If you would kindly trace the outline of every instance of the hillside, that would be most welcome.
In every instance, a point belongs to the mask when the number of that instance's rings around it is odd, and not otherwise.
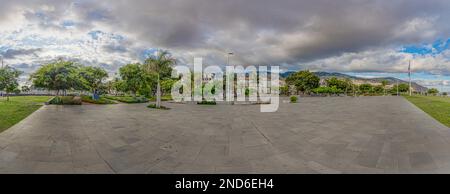
[[[314,75],[315,74],[322,79],[326,79],[332,77],[336,77],[342,79],[346,79],[346,78],[350,79],[354,82],[359,83],[371,83],[375,84],[377,83],[381,83],[382,80],[387,80],[389,83],[389,85],[396,84],[397,82],[402,83],[408,83],[408,82],[397,78],[391,77],[370,78],[366,78],[348,75],[346,74],[334,72],[314,72]],[[429,89],[425,87],[418,84],[414,82],[412,82],[412,87],[413,87],[415,91],[425,91]],[[280,77],[285,78],[295,72],[289,71],[291,72],[285,72],[280,74]]]

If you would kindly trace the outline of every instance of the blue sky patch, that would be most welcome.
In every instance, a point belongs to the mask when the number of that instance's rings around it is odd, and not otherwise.
[[[139,59],[143,61],[144,60],[150,56],[155,54],[159,49],[155,48],[149,48],[151,49],[146,49],[140,52],[139,57]]]
[[[444,51],[449,49],[450,41],[450,39],[445,40],[439,39],[437,40],[431,44],[427,44],[413,45],[404,46],[401,50],[401,52],[414,54],[423,55],[429,55],[427,54],[434,55],[439,54],[443,52]]]
[[[60,24],[64,27],[71,27],[75,25],[75,22],[74,22],[70,20],[66,20],[64,21]]]

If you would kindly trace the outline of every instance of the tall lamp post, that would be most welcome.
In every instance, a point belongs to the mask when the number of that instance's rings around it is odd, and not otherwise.
[[[227,55],[227,66],[231,65],[230,64],[230,56],[234,55],[234,53],[232,52],[228,52]],[[233,90],[234,90],[234,75],[233,77],[233,82],[232,80],[233,86],[232,84]],[[228,91],[227,91],[223,93],[225,94],[224,95],[227,96],[226,93],[228,93]],[[234,99],[234,91],[233,92],[233,96],[232,98]],[[233,99],[233,102],[230,103],[234,104],[234,101]],[[228,83],[230,80],[227,80]],[[229,79],[228,75],[227,78],[228,79]],[[228,87],[227,90],[229,89]],[[228,99],[227,100],[228,102]]]
[[[230,55],[231,56],[235,54],[233,52],[229,52],[228,54],[227,52],[227,66],[229,66],[230,59]]]

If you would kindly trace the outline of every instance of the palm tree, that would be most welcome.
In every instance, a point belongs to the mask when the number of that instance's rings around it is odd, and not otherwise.
[[[381,83],[382,86],[384,91],[384,95],[386,95],[386,86],[387,86],[389,82],[386,80],[382,80]]]
[[[344,79],[345,87],[345,95],[348,95],[348,90],[350,86],[351,88],[352,82],[350,78],[346,78]]]
[[[144,67],[144,69],[148,74],[152,74],[156,75],[157,79],[156,102],[156,107],[159,108],[161,107],[161,77],[167,76],[170,75],[171,71],[171,66],[176,63],[176,60],[169,55],[171,54],[167,51],[160,51],[155,55],[151,56],[145,60]]]

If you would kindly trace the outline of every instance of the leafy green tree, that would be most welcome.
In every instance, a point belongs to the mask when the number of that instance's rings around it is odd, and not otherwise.
[[[142,65],[143,71],[143,77],[144,81],[140,89],[139,88],[139,93],[147,97],[155,96],[156,95],[157,87],[157,76],[156,74],[152,74],[146,73],[145,69],[143,68],[146,66]]]
[[[21,88],[22,93],[23,92],[27,92],[31,91],[31,88],[29,86],[25,85],[24,84]]]
[[[285,95],[289,95],[289,86],[287,85],[283,85],[285,86],[280,86],[280,94]],[[247,89],[248,89],[247,87],[246,91],[247,93]],[[247,94],[246,94],[247,96],[249,95]]]
[[[163,96],[164,95],[170,94],[171,93],[171,89],[173,85],[178,81],[174,79],[165,79],[161,81],[161,87]]]
[[[294,73],[290,75],[286,78],[286,82],[290,85],[294,85],[296,88],[297,92],[299,91],[303,93],[310,93],[310,91],[318,87],[319,87],[320,78],[313,73],[307,70],[305,71],[301,71]]]
[[[326,86],[321,86],[312,90],[314,93],[321,94],[340,94],[344,92],[343,90],[338,88],[335,86],[330,87]]]
[[[156,108],[160,108],[161,106],[161,80],[164,78],[170,77],[172,70],[172,65],[176,63],[176,60],[169,55],[171,54],[167,51],[159,51],[157,55],[151,56],[145,60],[144,67],[144,69],[147,74],[151,74],[156,75],[157,86],[156,91]]]
[[[104,84],[104,85],[107,92],[107,94],[113,94],[114,92],[114,81],[116,80],[110,80],[108,81]]]
[[[350,92],[354,92],[352,91],[353,89],[353,83],[351,79],[350,78],[346,78],[343,80],[346,86],[345,90],[345,94],[348,94]]]
[[[363,93],[368,94],[366,93],[371,93],[373,90],[373,86],[370,84],[367,83],[359,85],[359,90]]]
[[[0,90],[4,90],[6,92],[7,100],[8,102],[9,100],[9,94],[17,91],[18,89],[19,84],[18,83],[18,79],[20,75],[22,72],[15,69],[11,67],[8,66],[0,68]]]
[[[99,67],[95,67],[87,66],[88,67],[83,67],[79,69],[79,73],[83,86],[86,90],[90,90],[92,93],[92,99],[97,100],[99,99],[98,95],[99,91],[104,83],[104,81],[108,76],[107,72],[103,69]]]
[[[126,92],[125,82],[122,80],[118,78],[117,78],[113,81],[112,85],[112,89],[115,91],[115,95],[116,95],[121,92]]]
[[[398,91],[401,93],[408,92],[409,90],[409,85],[404,83],[400,83],[402,84],[394,85],[392,88],[392,92],[395,93],[397,92],[397,87],[398,89]]]
[[[373,87],[373,92],[377,93],[378,94],[385,94],[384,91],[385,90],[383,86],[382,85],[378,85]]]
[[[135,64],[128,64],[124,66],[119,69],[119,73],[121,77],[121,82],[117,85],[115,86],[118,86],[119,91],[127,92],[131,92],[132,96],[136,97],[137,92],[142,88],[145,83],[145,76],[142,67],[139,63]]]
[[[428,89],[427,93],[431,95],[435,95],[439,93],[439,90],[435,88],[432,88]]]
[[[65,93],[66,90],[73,89],[79,89],[82,85],[78,74],[78,70],[79,66],[70,61],[59,60],[59,61],[47,64],[41,67],[34,73],[30,77],[34,86],[38,88],[44,88],[49,90],[53,90],[57,91],[58,96],[61,90]]]
[[[339,79],[335,77],[332,77],[326,80],[326,82],[328,87],[335,87],[343,92],[347,93],[351,88],[351,84],[352,84],[351,80],[347,78],[348,79]]]

